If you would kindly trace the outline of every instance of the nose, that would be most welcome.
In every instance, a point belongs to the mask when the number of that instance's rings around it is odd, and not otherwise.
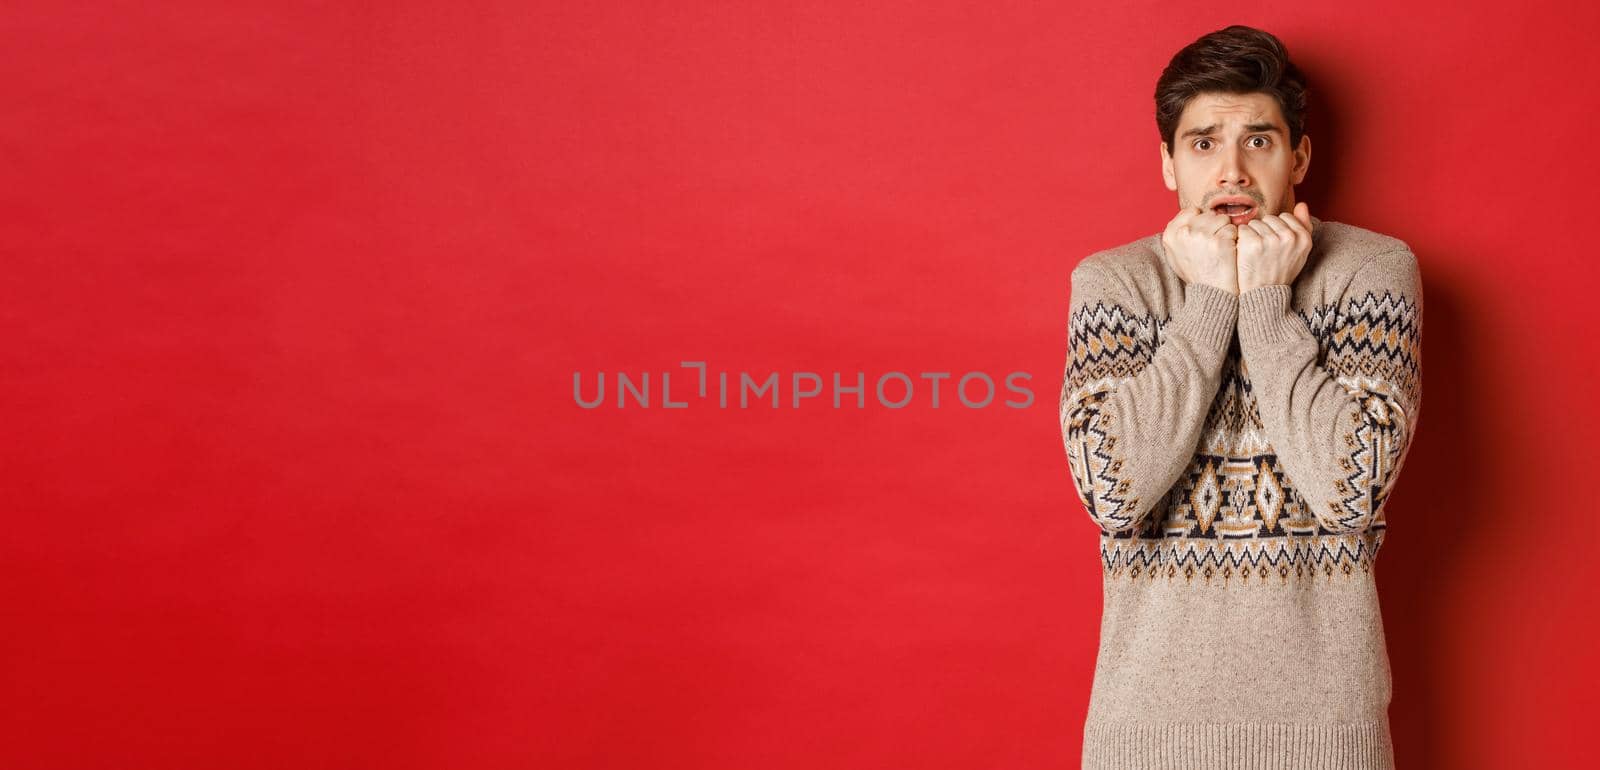
[[[1225,150],[1222,156],[1222,164],[1219,170],[1220,176],[1218,181],[1224,187],[1244,187],[1249,185],[1250,181],[1244,167],[1239,149],[1235,146]]]

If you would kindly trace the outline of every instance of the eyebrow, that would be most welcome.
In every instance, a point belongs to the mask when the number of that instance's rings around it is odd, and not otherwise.
[[[1282,133],[1282,129],[1276,124],[1268,122],[1249,123],[1244,126],[1245,131],[1250,133],[1263,132],[1271,132]],[[1211,125],[1192,128],[1182,133],[1181,138],[1186,139],[1193,136],[1204,136],[1216,133],[1221,127],[1220,123]]]

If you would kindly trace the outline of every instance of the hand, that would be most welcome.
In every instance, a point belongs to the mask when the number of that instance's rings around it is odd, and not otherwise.
[[[1251,220],[1239,228],[1237,247],[1238,288],[1240,294],[1262,286],[1283,284],[1291,285],[1305,264],[1313,244],[1308,204],[1299,201],[1291,214],[1287,212]]]
[[[1181,210],[1168,224],[1161,238],[1170,266],[1187,283],[1202,283],[1236,294],[1239,290],[1236,244],[1239,234],[1238,227],[1230,223],[1228,217],[1220,213],[1207,212],[1196,206]]]

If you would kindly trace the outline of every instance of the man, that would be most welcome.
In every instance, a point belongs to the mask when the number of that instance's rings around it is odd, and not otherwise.
[[[1084,768],[1391,768],[1394,761],[1387,714],[1392,682],[1372,568],[1386,528],[1385,507],[1418,424],[1422,290],[1417,262],[1406,243],[1387,235],[1314,217],[1294,193],[1310,167],[1311,141],[1304,133],[1305,83],[1277,37],[1248,27],[1232,26],[1200,38],[1175,56],[1159,80],[1156,95],[1164,183],[1177,193],[1179,210],[1161,233],[1088,256],[1071,273],[1069,350],[1059,416],[1073,480],[1085,509],[1099,527],[1104,586],[1100,645],[1084,734]]]

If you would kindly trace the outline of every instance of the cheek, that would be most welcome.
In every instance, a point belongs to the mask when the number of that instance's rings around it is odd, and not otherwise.
[[[1276,183],[1282,181],[1286,182],[1292,177],[1294,164],[1292,156],[1285,154],[1275,154],[1274,156],[1260,159],[1255,165],[1259,176],[1265,181]]]
[[[1195,180],[1201,178],[1194,168],[1190,165],[1184,164],[1174,164],[1173,173],[1174,180],[1180,192],[1190,193],[1196,187]]]

